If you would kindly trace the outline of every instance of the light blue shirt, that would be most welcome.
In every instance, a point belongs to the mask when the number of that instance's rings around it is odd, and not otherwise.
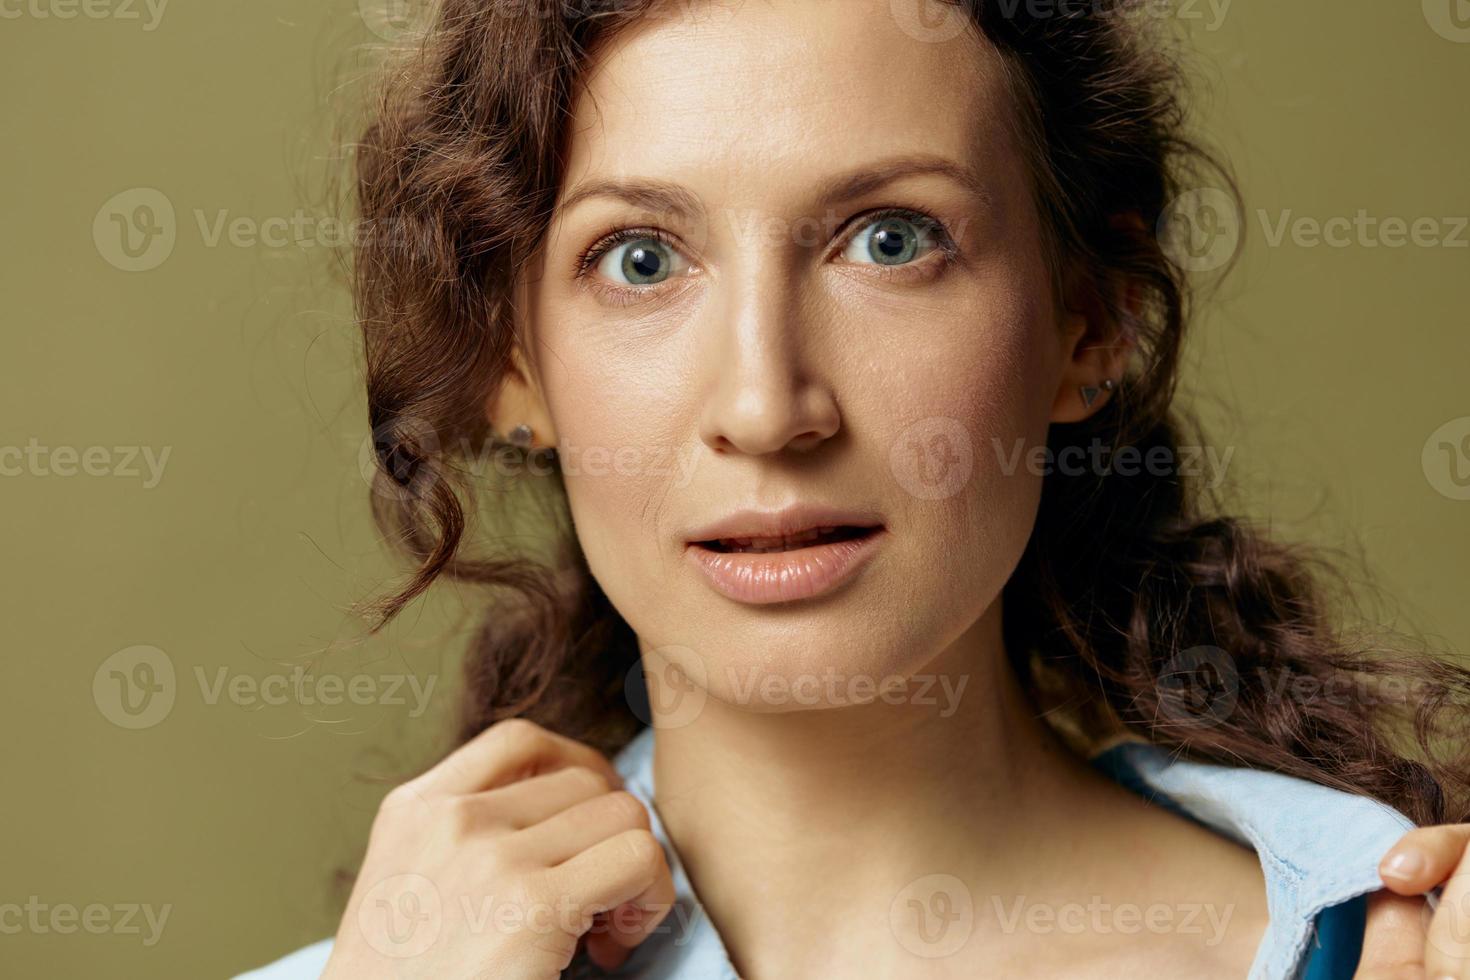
[[[1176,760],[1167,751],[1140,741],[1121,741],[1093,754],[1092,764],[1128,788],[1255,850],[1261,862],[1267,889],[1269,922],[1249,974],[1249,980],[1298,980],[1305,975],[1331,977],[1334,970],[1325,968],[1330,950],[1317,948],[1319,914],[1383,887],[1377,868],[1379,860],[1414,824],[1400,812],[1378,802],[1272,772]],[[633,953],[616,975],[649,980],[739,980],[720,937],[699,903],[653,804],[653,728],[646,728],[613,760],[629,791],[649,806],[652,833],[664,844],[676,893],[675,905],[653,933]],[[237,980],[309,980],[320,976],[331,950],[331,939],[312,944],[262,968],[241,975]]]

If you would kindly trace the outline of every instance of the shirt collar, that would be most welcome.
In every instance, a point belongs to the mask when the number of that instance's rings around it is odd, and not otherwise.
[[[1413,824],[1406,816],[1380,802],[1274,772],[1207,764],[1177,758],[1165,749],[1130,736],[1097,747],[1088,761],[1126,787],[1255,850],[1260,859],[1266,882],[1270,921],[1249,975],[1252,980],[1294,977],[1303,965],[1316,915],[1325,908],[1383,887],[1377,871],[1379,860]],[[722,941],[698,900],[654,806],[653,765],[654,729],[646,726],[613,761],[625,781],[625,788],[649,807],[652,833],[664,845],[675,889],[675,907],[617,973],[652,980],[739,980]]]
[[[666,917],[633,952],[617,973],[649,980],[740,980],[721,939],[697,898],[680,859],[670,842],[654,802],[653,769],[654,727],[645,727],[617,756],[614,763],[624,781],[624,789],[644,802],[650,812],[650,830],[664,847],[675,891],[674,905]]]
[[[1270,922],[1249,977],[1293,977],[1302,964],[1317,916],[1323,909],[1384,887],[1377,868],[1383,856],[1414,824],[1407,816],[1381,802],[1275,772],[1195,762],[1175,757],[1170,751],[1135,737],[1123,737],[1101,746],[1089,757],[1092,764],[1134,791],[1256,850],[1266,880]]]

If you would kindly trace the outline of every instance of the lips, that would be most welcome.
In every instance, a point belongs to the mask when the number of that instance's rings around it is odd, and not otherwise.
[[[741,512],[688,533],[685,544],[686,555],[716,592],[740,603],[765,604],[810,599],[833,591],[853,579],[868,564],[890,533],[876,514],[819,507],[794,507],[778,512]]]
[[[875,532],[879,528],[850,525],[830,525],[810,529],[796,534],[755,537],[725,537],[696,543],[701,546],[720,553],[767,553],[792,551],[817,545],[830,544],[862,537]]]
[[[761,543],[761,547],[780,547],[784,542],[798,543],[813,534],[820,536],[841,532],[849,535],[852,530],[871,530],[883,527],[882,515],[874,511],[815,504],[795,504],[776,511],[741,510],[713,522],[691,529],[683,535],[686,545],[718,545],[723,542]]]

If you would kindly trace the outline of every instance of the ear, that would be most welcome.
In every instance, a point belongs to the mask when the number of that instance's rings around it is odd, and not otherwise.
[[[1062,423],[1082,421],[1097,412],[1108,399],[1117,396],[1117,386],[1122,384],[1128,359],[1135,346],[1135,339],[1131,331],[1116,323],[1110,324],[1087,314],[1070,312],[1064,325],[1063,346],[1066,358],[1050,421]],[[1110,391],[1103,386],[1109,379],[1115,387]]]
[[[528,288],[528,276],[539,274],[539,269],[527,268],[517,278],[512,291],[512,318],[515,334],[511,345],[510,362],[484,404],[485,416],[495,438],[504,441],[517,426],[526,425],[531,429],[532,439],[526,449],[555,446],[558,440],[532,359],[526,356],[525,345],[533,334],[529,323],[535,312],[531,305],[536,295]]]
[[[1088,418],[1101,409],[1108,399],[1116,397],[1137,341],[1134,327],[1142,300],[1142,289],[1135,281],[1108,287],[1120,295],[1113,307],[1121,312],[1121,319],[1109,311],[1096,292],[1089,291],[1068,310],[1062,328],[1063,369],[1050,420],[1059,423],[1077,422]],[[1104,381],[1112,381],[1112,391],[1104,387]]]
[[[543,394],[536,380],[536,375],[529,367],[519,342],[512,346],[511,363],[486,401],[485,413],[491,429],[503,441],[513,429],[522,424],[529,426],[532,432],[532,442],[525,448],[538,448],[557,445],[557,438]]]

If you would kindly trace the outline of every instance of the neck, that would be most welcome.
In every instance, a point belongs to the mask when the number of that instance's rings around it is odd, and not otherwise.
[[[693,721],[655,730],[654,778],[658,811],[697,893],[744,976],[771,975],[755,959],[790,965],[813,936],[834,933],[838,921],[886,922],[888,906],[907,884],[937,872],[986,883],[1001,893],[1018,893],[1047,861],[1048,840],[1066,839],[1069,817],[1098,802],[1101,779],[1064,746],[1032,706],[1006,662],[998,601],[968,632],[917,673],[902,694],[858,705],[762,714],[710,698]]]

